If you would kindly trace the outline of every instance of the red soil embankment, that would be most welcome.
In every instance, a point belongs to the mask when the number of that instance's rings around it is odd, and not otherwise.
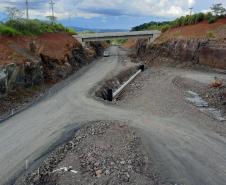
[[[70,34],[64,33],[48,33],[38,36],[22,36],[12,37],[0,36],[0,65],[2,65],[10,63],[16,63],[18,64],[23,63],[26,61],[24,57],[19,53],[12,48],[11,45],[15,45],[19,48],[24,48],[30,50],[31,48],[31,43],[34,43],[35,50],[35,54],[39,55],[42,54],[47,55],[51,58],[55,58],[59,61],[64,61],[64,57],[70,52],[70,49],[81,46],[80,45],[80,43],[73,38]]]
[[[125,49],[130,49],[135,47],[137,42],[137,39],[128,39],[128,41],[123,44],[122,47],[127,48]]]
[[[190,65],[194,65],[198,64],[209,67],[213,68],[217,68],[226,70],[226,18],[222,18],[224,19],[219,19],[216,23],[210,24],[206,21],[194,25],[180,26],[182,27],[173,28],[161,34],[162,35],[153,42],[154,43],[149,43],[145,40],[139,40],[136,46],[137,56],[141,57],[148,64],[156,64],[167,63],[180,64],[184,63]],[[166,60],[164,59],[173,59],[171,60]]]
[[[226,18],[222,18],[224,19],[220,19],[216,22],[211,24],[208,23],[208,21],[204,21],[200,23],[192,25],[183,26],[175,28],[173,28],[163,33],[162,34],[157,40],[157,42],[164,42],[168,40],[180,38],[186,39],[195,38],[207,38],[210,36],[208,35],[211,31],[212,33],[212,37],[216,39],[222,39],[226,38]]]

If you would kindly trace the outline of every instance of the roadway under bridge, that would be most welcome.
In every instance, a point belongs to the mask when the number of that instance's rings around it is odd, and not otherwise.
[[[85,43],[95,41],[103,41],[117,39],[122,39],[139,38],[147,38],[151,40],[156,38],[162,33],[159,31],[155,30],[151,30],[149,31],[143,31],[125,32],[116,32],[102,33],[84,34],[74,35],[74,37],[82,43]]]

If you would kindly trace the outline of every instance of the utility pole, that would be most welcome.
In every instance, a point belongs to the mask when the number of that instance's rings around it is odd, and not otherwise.
[[[52,13],[52,18],[54,18],[54,6],[55,2],[54,4],[53,0],[51,0],[49,4],[51,5]]]
[[[190,16],[191,16],[193,11],[193,7],[191,7],[189,8],[190,12]]]
[[[28,5],[28,0],[26,0],[26,15],[27,21],[29,18]]]

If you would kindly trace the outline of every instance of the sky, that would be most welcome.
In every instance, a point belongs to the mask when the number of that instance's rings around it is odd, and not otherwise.
[[[70,26],[87,28],[110,29],[129,29],[134,26],[147,22],[154,21],[165,21],[172,20],[180,16],[189,14],[189,7],[194,7],[193,12],[204,12],[209,11],[212,4],[218,3],[222,3],[226,8],[226,0],[53,0],[54,4],[54,12],[56,17],[58,17],[58,21],[66,26]],[[36,18],[45,20],[47,15],[51,15],[51,7],[49,3],[52,0],[28,0],[29,6],[29,18]],[[0,0],[0,21],[7,21],[7,16],[5,13],[6,7],[16,7],[25,12],[25,0]]]

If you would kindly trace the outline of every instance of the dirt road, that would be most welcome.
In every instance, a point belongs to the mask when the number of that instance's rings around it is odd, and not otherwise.
[[[2,184],[13,179],[18,173],[25,168],[25,161],[32,163],[48,152],[54,144],[56,144],[73,130],[79,127],[79,125],[88,121],[103,120],[114,120],[127,121],[138,130],[147,150],[156,161],[156,168],[159,168],[169,182],[180,184],[208,185],[224,185],[226,181],[226,139],[204,125],[219,124],[206,115],[202,114],[184,101],[183,93],[172,84],[172,80],[175,76],[183,74],[182,72],[163,70],[157,73],[151,73],[154,71],[149,71],[150,76],[146,77],[147,86],[139,91],[139,95],[129,98],[127,102],[117,105],[104,104],[95,100],[90,97],[88,92],[98,82],[104,79],[104,77],[112,71],[120,68],[117,52],[122,52],[116,47],[112,47],[110,50],[112,57],[102,59],[83,69],[77,74],[67,80],[69,83],[62,89],[25,111],[4,122],[0,127],[0,165],[2,170],[0,172],[0,183]]]

